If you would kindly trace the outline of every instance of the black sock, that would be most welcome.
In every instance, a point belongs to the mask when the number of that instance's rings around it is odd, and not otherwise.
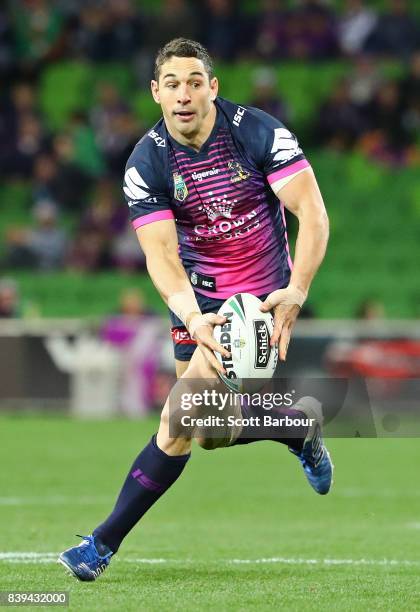
[[[247,444],[263,440],[268,440],[275,441],[288,446],[294,450],[300,452],[303,447],[303,443],[308,431],[308,425],[296,425],[292,424],[287,426],[271,425],[267,426],[245,425],[242,430],[240,436],[230,444],[230,446]],[[270,411],[270,415],[274,418],[279,419],[287,417],[293,420],[298,419],[303,420],[303,424],[307,419],[306,414],[298,410],[283,408],[278,408]],[[251,407],[243,403],[241,410],[243,418],[258,417],[263,424],[264,415],[269,414],[260,407]]]
[[[182,472],[191,454],[176,456],[169,456],[156,445],[156,435],[154,435],[149,443],[142,451],[134,462],[125,481],[113,510],[109,517],[93,531],[93,535],[99,538],[100,542],[106,545],[115,553],[118,549],[123,539],[147,511],[176,480]]]

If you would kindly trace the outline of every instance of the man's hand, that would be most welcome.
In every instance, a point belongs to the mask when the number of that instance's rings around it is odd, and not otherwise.
[[[273,346],[278,343],[279,351],[279,356],[282,361],[285,361],[292,331],[301,308],[307,296],[296,287],[289,285],[287,288],[277,290],[269,294],[259,309],[263,312],[268,312],[274,309],[274,326],[273,333],[270,340],[270,345]]]
[[[213,330],[216,325],[222,325],[227,321],[226,317],[220,316],[213,313],[203,314],[197,312],[187,318],[187,327],[192,338],[196,341],[198,346],[211,366],[217,371],[222,374],[226,373],[224,369],[215,356],[213,350],[226,357],[230,357],[230,353],[221,345],[217,343],[213,336]]]

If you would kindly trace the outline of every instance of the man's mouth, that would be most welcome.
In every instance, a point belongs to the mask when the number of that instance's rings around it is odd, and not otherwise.
[[[196,114],[192,111],[187,110],[184,110],[180,111],[176,111],[175,114],[181,121],[186,122],[190,121],[194,116]]]

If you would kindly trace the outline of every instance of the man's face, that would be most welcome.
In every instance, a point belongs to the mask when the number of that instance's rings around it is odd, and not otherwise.
[[[196,58],[180,57],[173,56],[161,66],[159,81],[152,81],[151,87],[154,100],[161,105],[163,115],[169,131],[182,136],[187,139],[191,138],[206,126],[206,119],[217,95],[218,83],[216,78],[209,80],[209,76],[205,69],[202,61]]]

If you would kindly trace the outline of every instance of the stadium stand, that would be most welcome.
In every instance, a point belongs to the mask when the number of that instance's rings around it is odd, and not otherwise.
[[[346,3],[337,3],[339,11],[326,10],[320,1],[305,2],[300,10],[292,1],[281,15],[269,12],[270,3],[247,0],[238,15],[236,56],[228,61],[217,60],[217,69],[222,95],[246,104],[254,98],[254,76],[261,67],[269,67],[290,128],[296,132],[315,169],[330,215],[332,232],[328,255],[311,293],[311,304],[317,317],[353,317],[361,301],[372,298],[384,302],[387,317],[415,317],[420,315],[420,296],[415,282],[420,226],[420,195],[417,177],[420,160],[420,122],[417,105],[420,59],[391,50],[371,54],[366,62],[346,47],[300,61],[299,54],[308,52],[292,45],[266,56],[258,50],[258,37],[267,25],[267,14],[280,26],[289,19],[301,28],[309,14],[323,20],[326,38],[329,23],[341,24],[350,18]],[[125,159],[136,140],[160,117],[147,88],[154,41],[146,36],[133,43],[139,54],[132,62],[119,61],[109,52],[105,61],[93,60],[79,39],[84,28],[90,28],[89,11],[79,14],[60,5],[51,17],[54,27],[49,40],[55,52],[29,60],[23,56],[38,50],[35,39],[20,49],[20,63],[0,68],[7,95],[15,82],[28,82],[35,92],[36,106],[19,112],[35,115],[42,131],[41,146],[58,166],[58,176],[69,185],[80,184],[83,197],[58,204],[60,226],[76,241],[82,218],[93,204],[97,182],[110,179],[118,191]],[[139,261],[132,269],[119,269],[112,260],[82,272],[69,265],[58,271],[38,273],[30,270],[6,269],[8,235],[12,229],[27,226],[34,205],[46,188],[55,198],[60,192],[53,179],[37,188],[30,173],[20,172],[0,172],[0,275],[17,279],[23,298],[38,305],[43,316],[101,316],[113,311],[118,293],[126,285],[141,287],[159,311],[163,308]],[[322,111],[328,101],[346,122],[349,108],[362,114],[360,131],[349,140],[334,133],[324,140],[320,136]],[[154,1],[124,4],[146,28],[159,19],[160,11],[170,13],[172,3]],[[31,27],[30,9],[20,7],[20,14],[1,12],[7,26],[16,34],[18,43]],[[118,142],[117,150],[110,153],[98,137],[98,108],[105,122],[110,118],[110,136]],[[414,48],[420,48],[417,9],[407,13],[404,8],[398,19],[407,26],[409,15]],[[391,27],[392,3],[368,3],[374,16]],[[102,86],[115,88],[114,108],[100,99]],[[1,104],[16,119],[18,131],[22,118],[3,93]],[[340,82],[349,85],[348,98],[340,102]],[[400,97],[394,110],[389,82]],[[4,140],[0,158],[8,162],[8,151]],[[27,126],[22,138],[30,139],[34,125]],[[322,40],[315,40],[315,50],[327,49]],[[113,15],[122,24],[127,22],[127,14]],[[10,37],[0,42],[3,49],[11,48]],[[25,167],[39,158],[38,152],[32,159],[25,158]],[[224,28],[220,15],[209,15]],[[373,46],[387,43],[373,39]],[[122,196],[116,206],[124,207]],[[187,11],[189,3],[179,2]],[[252,45],[243,41],[249,35]],[[115,11],[111,2],[106,10]],[[292,222],[289,233],[296,231]]]

